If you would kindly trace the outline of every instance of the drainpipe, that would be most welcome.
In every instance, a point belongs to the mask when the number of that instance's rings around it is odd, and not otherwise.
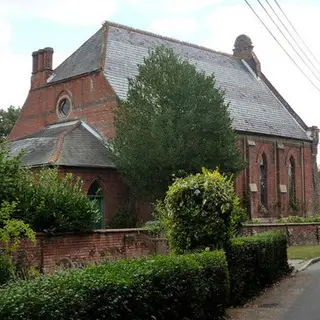
[[[306,216],[306,212],[305,207],[306,206],[305,201],[305,183],[304,176],[305,178],[304,156],[304,142],[301,149],[301,167],[302,185],[302,214],[304,218]]]
[[[275,192],[275,196],[276,210],[278,210],[278,169],[277,152],[277,142],[274,142],[274,156],[275,172],[275,189],[274,187]]]

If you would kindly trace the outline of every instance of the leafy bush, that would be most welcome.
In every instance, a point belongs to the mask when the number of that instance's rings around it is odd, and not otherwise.
[[[14,277],[15,271],[15,267],[11,256],[7,254],[2,253],[0,249],[0,287],[6,283],[11,279]]]
[[[120,261],[66,273],[60,273],[38,279],[10,284],[5,290],[0,290],[0,318],[9,320],[46,319],[50,320],[77,319],[124,319],[155,319],[162,320],[167,319],[180,320],[186,317],[193,319],[209,319],[216,318],[223,314],[228,292],[228,280],[227,265],[224,253],[219,251],[179,256],[160,256],[148,259]]]
[[[92,230],[99,219],[99,213],[94,201],[90,201],[86,194],[82,190],[83,184],[79,178],[75,178],[73,174],[69,173],[59,178],[59,172],[57,168],[53,169],[43,169],[38,172],[29,174],[25,181],[25,190],[18,195],[18,206],[15,215],[18,218],[30,224],[34,230],[39,231],[52,232],[81,231]]]
[[[93,229],[95,224],[99,218],[99,214],[95,204],[82,191],[82,183],[79,177],[77,180],[71,173],[63,177],[59,177],[59,173],[58,169],[45,169],[35,172],[29,169],[21,167],[21,153],[17,156],[11,156],[10,144],[5,141],[0,141],[0,204],[4,201],[17,203],[13,214],[13,218],[21,220],[29,224],[36,231],[53,231],[57,232],[72,231],[84,231]]]
[[[276,222],[277,223],[313,223],[320,222],[320,215],[315,215],[317,216],[308,217],[290,216],[278,219]]]
[[[35,234],[28,225],[21,221],[12,218],[11,216],[15,209],[16,205],[15,203],[9,203],[5,201],[1,204],[0,211],[0,276],[0,286],[4,284],[10,280],[14,276],[15,272],[15,266],[13,260],[12,254],[19,248],[21,240],[24,238],[28,239],[34,242],[35,240]]]
[[[137,214],[133,206],[129,205],[125,205],[125,206],[120,207],[114,214],[111,219],[109,226],[111,228],[116,228],[114,229],[121,228],[132,228],[137,227],[138,219],[138,218]]]
[[[253,219],[251,220],[247,220],[243,223],[248,224],[262,224],[263,222],[258,219]]]
[[[164,201],[164,206],[165,210],[161,207],[160,219],[164,224],[167,235],[172,251],[179,254],[188,251],[207,247],[214,248],[224,248],[228,245],[230,238],[234,236],[240,228],[241,221],[245,221],[244,212],[240,207],[239,198],[235,195],[233,181],[231,177],[220,174],[218,170],[212,171],[204,169],[201,174],[191,175],[185,178],[179,178],[170,186]]]
[[[287,243],[285,235],[278,231],[272,231],[259,234],[255,236],[233,239],[231,247],[227,254],[229,270],[231,294],[230,295],[232,304],[239,304],[243,303],[269,285],[276,281],[281,277],[287,274],[290,270],[287,259]]]

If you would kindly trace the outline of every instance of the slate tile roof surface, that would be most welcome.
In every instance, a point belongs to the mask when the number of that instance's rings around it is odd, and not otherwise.
[[[305,129],[297,121],[285,106],[275,95],[261,78],[257,77],[247,64],[241,60],[230,55],[193,45],[162,37],[145,32],[110,23],[106,23],[100,30],[54,71],[56,75],[51,82],[92,71],[100,66],[101,60],[105,53],[104,75],[120,98],[126,98],[128,87],[128,79],[138,74],[138,66],[148,54],[148,50],[161,45],[169,46],[177,53],[186,58],[198,68],[206,73],[215,75],[218,86],[225,90],[225,96],[230,105],[229,109],[234,128],[240,132],[246,132],[255,134],[270,135],[287,138],[292,138],[302,140],[310,140]],[[103,32],[107,32],[105,38]],[[107,42],[104,46],[104,38]]]
[[[85,73],[91,72],[96,70],[100,68],[100,63],[102,52],[103,54],[104,34],[103,29],[100,29],[69,57],[56,68],[53,73],[53,76],[48,79],[51,84],[58,81]]]
[[[11,155],[17,155],[23,148],[24,152],[22,159],[22,163],[27,166],[38,166],[50,164],[64,166],[87,167],[104,167],[113,168],[114,164],[109,160],[107,150],[102,139],[100,139],[94,134],[87,129],[86,125],[79,121],[76,125],[73,121],[70,125],[56,126],[52,126],[19,140],[11,141]],[[59,140],[63,142],[60,146]]]

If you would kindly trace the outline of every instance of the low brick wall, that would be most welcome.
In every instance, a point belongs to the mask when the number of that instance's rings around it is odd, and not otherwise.
[[[36,237],[36,245],[26,241],[22,245],[17,258],[22,263],[39,268],[45,273],[51,272],[62,267],[77,267],[85,264],[98,262],[104,260],[111,260],[152,255],[158,253],[163,253],[163,243],[157,239],[151,239],[146,231],[141,229],[110,229],[106,230],[98,230],[91,233],[79,234],[67,234],[47,235],[39,232]]]
[[[287,238],[288,244],[289,246],[302,245],[315,244],[319,244],[320,228],[320,223],[307,223],[301,224],[297,223],[279,224],[262,224],[244,225],[242,229],[242,236],[248,236],[257,234],[262,232],[274,230],[279,230],[285,234]]]

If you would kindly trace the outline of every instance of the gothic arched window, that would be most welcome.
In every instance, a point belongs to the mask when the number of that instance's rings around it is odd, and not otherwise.
[[[101,220],[97,223],[95,227],[99,229],[104,229],[105,227],[105,217],[104,202],[104,198],[102,188],[99,182],[100,181],[94,180],[91,185],[88,191],[88,195],[91,200],[96,202],[98,209],[100,213]]]
[[[260,161],[260,199],[261,205],[267,208],[267,165],[266,158],[265,154],[263,154]]]
[[[296,193],[295,178],[295,166],[294,159],[291,155],[289,162],[288,171],[288,180],[289,196],[289,200],[294,202],[296,197]]]

